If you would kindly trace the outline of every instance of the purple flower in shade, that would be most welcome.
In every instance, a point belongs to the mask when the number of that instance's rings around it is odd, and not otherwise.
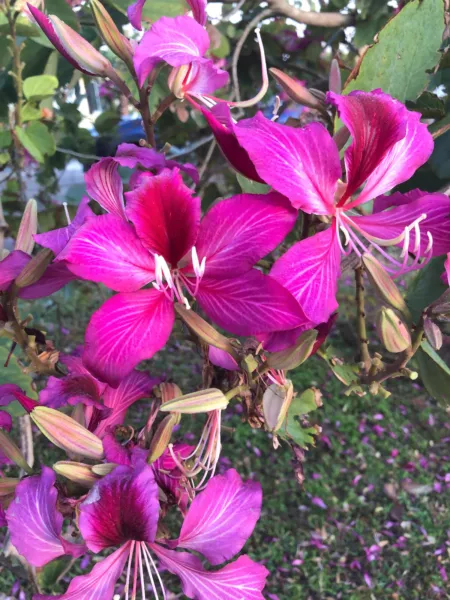
[[[251,534],[260,515],[262,497],[260,485],[251,481],[244,483],[236,471],[231,470],[210,480],[205,490],[195,497],[185,517],[178,539],[170,541],[158,537],[158,524],[160,513],[157,485],[152,468],[143,462],[134,467],[119,466],[95,485],[79,508],[79,529],[87,547],[95,554],[109,548],[117,548],[114,552],[95,565],[89,574],[75,577],[64,594],[57,596],[35,595],[33,600],[85,600],[93,598],[112,600],[116,583],[121,575],[126,572],[125,595],[135,598],[139,588],[145,590],[147,577],[155,595],[159,586],[165,596],[164,586],[153,557],[158,559],[160,567],[180,577],[184,594],[191,599],[202,600],[263,600],[262,592],[268,573],[265,568],[244,555],[218,570],[209,571],[204,568],[200,559],[186,550],[202,554],[214,567],[230,560],[241,550]],[[50,479],[52,472],[47,468],[44,475],[30,478],[23,483],[34,481],[21,490],[23,502],[11,504],[7,516],[12,539],[18,541],[18,550],[29,560],[39,552],[39,564],[44,564],[62,552],[58,545],[62,518],[56,510],[54,501],[56,492]],[[21,518],[14,518],[13,507],[21,506]],[[37,508],[43,510],[41,522]]]
[[[74,405],[81,403],[85,405],[84,414],[86,427],[102,439],[108,429],[123,423],[128,409],[134,402],[151,396],[153,388],[160,380],[151,377],[146,373],[134,370],[121,380],[117,388],[113,388],[95,378],[83,365],[80,357],[72,356],[61,356],[60,361],[68,370],[68,375],[62,378],[49,377],[47,385],[40,393],[40,403],[55,409],[65,404]]]
[[[263,196],[244,194],[220,201],[209,210],[200,223],[200,200],[184,185],[178,170],[165,170],[156,176],[147,178],[134,190],[126,194],[127,204],[125,208],[120,188],[111,184],[110,170],[104,170],[101,203],[110,213],[88,221],[81,227],[60,256],[78,277],[102,283],[120,293],[107,301],[93,316],[87,330],[83,363],[99,379],[115,386],[142,360],[147,359],[164,346],[171,332],[175,316],[173,300],[190,306],[186,294],[196,299],[199,306],[215,323],[236,335],[247,335],[287,329],[302,325],[306,320],[300,306],[288,290],[275,280],[254,268],[255,263],[278,245],[294,225],[296,214],[285,198],[275,192]],[[152,282],[154,287],[150,289],[140,289]]]
[[[271,275],[293,293],[312,323],[325,322],[337,306],[336,293],[341,257],[352,251],[359,255],[376,249],[385,264],[386,270],[394,274],[404,273],[424,265],[418,261],[449,252],[450,242],[450,199],[442,194],[430,194],[418,190],[405,194],[382,195],[409,178],[430,157],[434,141],[417,113],[408,111],[401,103],[379,90],[368,92],[355,91],[344,97],[329,92],[328,101],[336,106],[340,117],[351,133],[352,142],[345,152],[346,182],[340,180],[342,174],[338,148],[325,128],[317,122],[299,130],[272,122],[259,114],[234,126],[234,133],[240,145],[248,154],[260,178],[290,199],[293,206],[306,212],[323,216],[330,225],[327,229],[295,244],[274,264]],[[360,216],[353,209],[375,198],[373,214]],[[384,246],[402,247],[401,259],[397,260],[385,251]],[[415,256],[412,264],[407,264],[410,252]],[[353,197],[363,185],[359,195]]]

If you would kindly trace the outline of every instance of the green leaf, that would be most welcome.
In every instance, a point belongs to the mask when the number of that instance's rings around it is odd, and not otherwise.
[[[12,141],[12,139],[11,135],[9,131],[0,131],[0,148],[5,148],[9,147]]]
[[[407,3],[397,15],[389,21],[379,34],[379,41],[369,48],[362,60],[358,75],[345,88],[346,95],[355,89],[369,91],[379,88],[403,102],[407,100],[415,100],[426,87],[430,79],[428,71],[433,69],[440,59],[439,49],[441,45],[444,26],[444,0],[414,0]]]
[[[72,28],[78,31],[80,28],[78,19],[76,15],[66,0],[45,0],[45,5],[46,13],[51,15],[55,15],[61,19],[64,23],[68,25]]]
[[[0,152],[0,165],[4,165],[8,163],[10,158],[10,156],[8,152]]]
[[[241,188],[244,193],[263,194],[267,194],[271,190],[270,186],[261,183],[255,182],[245,177],[237,172],[236,177]]]
[[[26,78],[23,83],[23,91],[26,98],[33,101],[39,101],[54,94],[58,86],[58,79],[52,75],[40,75]]]
[[[22,122],[26,122],[34,120],[37,120],[41,118],[41,111],[34,103],[28,102],[23,105],[21,112]]]
[[[0,340],[0,385],[11,383],[17,385],[31,398],[36,399],[37,395],[32,386],[32,380],[30,375],[24,373],[18,364],[15,356],[13,355],[10,359],[8,366],[4,368],[4,365],[7,361],[11,346],[11,341],[4,338]],[[15,401],[9,405],[1,408],[14,416],[19,416],[26,413],[19,403]]]
[[[286,422],[286,427],[285,434],[280,430],[279,432],[281,437],[285,439],[291,438],[296,444],[303,448],[307,448],[308,444],[309,445],[315,446],[315,437],[318,432],[314,427],[302,427],[299,421],[292,418],[288,418]]]
[[[443,402],[447,404],[450,402],[450,369],[447,365],[429,343],[425,341],[415,356],[419,369],[419,373],[423,383],[429,394],[439,401]]]
[[[422,269],[418,273],[413,281],[409,286],[406,301],[412,315],[414,321],[417,322],[424,309],[437,299],[445,292],[447,288],[441,280],[441,276],[444,272],[444,265],[445,257],[438,257],[433,259]]]
[[[34,25],[31,22],[28,18],[20,15],[16,21],[16,32],[17,36],[24,37],[35,37],[39,36],[39,29]],[[0,34],[7,35],[11,32],[6,17],[3,13],[0,13]]]
[[[183,14],[189,10],[189,8],[184,0],[149,0],[145,5],[142,14],[144,20],[155,21],[161,17],[164,16],[174,17]],[[106,0],[106,3],[111,5],[121,13],[126,14],[127,8],[136,0]]]
[[[307,414],[315,410],[322,405],[321,396],[320,391],[316,388],[309,388],[299,395],[294,397],[289,408],[288,415],[297,416]]]
[[[430,92],[426,91],[417,99],[415,104],[411,107],[422,114],[422,117],[426,118],[439,120],[446,116],[446,107],[444,102],[434,94]]]
[[[218,58],[224,58],[230,55],[231,50],[230,43],[228,37],[223,34],[224,33],[219,32],[220,34],[220,43],[218,47],[214,48],[210,51],[212,55]]]
[[[120,120],[120,116],[117,112],[113,111],[107,111],[101,114],[97,118],[94,123],[95,129],[101,134],[111,133],[111,132],[118,124]]]
[[[18,127],[15,128],[15,132],[21,143],[37,162],[44,162],[45,155],[50,156],[54,154],[56,150],[55,142],[53,137],[46,126],[42,123],[37,121],[32,121],[25,129]]]

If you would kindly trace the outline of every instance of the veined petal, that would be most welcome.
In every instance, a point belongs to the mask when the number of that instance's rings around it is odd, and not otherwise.
[[[109,213],[115,214],[126,221],[123,196],[123,185],[122,180],[118,172],[118,164],[114,158],[104,158],[93,165],[85,175],[86,188],[89,195],[103,208]]]
[[[1,410],[0,411],[0,427],[8,432],[10,432],[12,427],[12,418],[10,414],[5,411]]]
[[[151,397],[153,388],[160,380],[152,377],[144,372],[134,370],[122,380],[117,388],[107,387],[106,391],[103,397],[104,405],[111,409],[111,413],[104,419],[99,424],[95,430],[97,436],[102,437],[108,427],[123,423],[127,410],[132,404],[141,399]]]
[[[301,308],[292,295],[275,280],[255,269],[233,279],[223,279],[223,280],[204,278],[201,283],[196,297],[200,306],[213,321],[223,328],[236,335],[253,335],[270,331],[290,329],[303,323],[306,318]]]
[[[300,304],[310,322],[316,324],[326,321],[338,306],[336,299],[337,283],[340,272],[340,250],[337,239],[335,229],[330,227],[324,231],[294,244],[281,258],[276,261],[271,271],[270,275],[291,292]]]
[[[106,386],[89,374],[70,374],[63,378],[49,377],[46,387],[39,393],[39,399],[41,404],[52,408],[58,408],[66,404],[73,405],[81,403],[102,408],[101,398]]]
[[[69,283],[78,278],[75,274],[69,270],[68,266],[64,262],[58,263],[53,262],[53,263],[49,265],[42,276],[38,281],[31,285],[21,289],[19,293],[19,298],[30,299],[35,299],[49,296],[56,292]]]
[[[215,65],[212,60],[208,59],[194,61],[191,65],[187,82],[183,86],[184,93],[193,96],[198,96],[212,94],[217,90],[225,86],[229,83],[229,74]]]
[[[86,332],[83,362],[96,377],[117,387],[122,379],[142,360],[149,359],[164,346],[171,332],[175,318],[173,304],[158,290],[142,290],[134,293],[116,295],[107,301],[92,317]]]
[[[239,371],[240,369],[239,365],[233,357],[233,356],[224,350],[217,348],[213,346],[209,346],[208,351],[208,357],[210,362],[214,365],[227,370],[234,371]]]
[[[193,246],[197,237],[200,220],[200,198],[193,196],[193,192],[184,183],[178,171],[165,169],[158,176],[146,178],[138,188],[126,194],[128,216],[135,226],[137,234],[145,247],[161,256],[174,267]]]
[[[404,138],[407,130],[407,111],[404,105],[380,90],[375,90],[371,92],[355,91],[346,96],[342,96],[329,92],[326,98],[337,107],[340,118],[350,131],[352,138],[352,143],[345,152],[345,160],[347,175],[347,188],[338,205],[342,206],[372,174],[395,144]]]
[[[81,227],[58,258],[67,262],[69,268],[76,276],[92,281],[100,282],[116,291],[132,292],[139,289],[154,279],[154,259],[141,243],[132,226],[116,215],[102,215],[90,220]]]
[[[117,546],[129,541],[136,541],[153,542],[155,538],[159,516],[158,487],[155,480],[152,468],[143,461],[137,467],[119,466],[115,468],[113,472],[99,480],[90,491],[86,499],[80,506],[79,527],[83,537],[89,549],[94,552],[99,552],[105,548]]]
[[[56,256],[63,250],[73,235],[85,221],[95,217],[95,215],[88,205],[89,201],[89,197],[83,197],[80,203],[75,216],[70,225],[51,231],[34,235],[34,240],[43,247],[51,249]]]
[[[254,562],[246,555],[240,557],[234,562],[216,572],[209,572],[204,569],[199,558],[185,552],[178,552],[164,548],[157,544],[152,544],[151,548],[159,558],[163,566],[181,579],[183,591],[188,598],[196,600],[264,600],[262,593],[266,583],[266,579],[269,573],[265,567]]]
[[[191,9],[193,14],[194,19],[201,25],[205,26],[207,19],[206,7],[207,5],[207,0],[185,0]]]
[[[416,188],[405,193],[396,192],[392,194],[379,196],[374,200],[372,213],[378,213],[392,207],[408,204],[428,194],[428,193]]]
[[[288,198],[294,207],[308,213],[327,215],[334,213],[334,198],[338,180],[341,176],[341,170],[338,150],[332,138],[322,124],[314,123],[299,129],[275,123],[258,113],[255,117],[241,121],[235,128],[236,136],[251,158],[260,177],[268,184]]]
[[[249,179],[263,184],[263,181],[257,172],[250,158],[248,153],[240,143],[235,133],[235,125],[231,116],[230,109],[226,103],[220,103],[209,109],[203,108],[199,108],[209,125],[224,156],[234,169]]]
[[[196,185],[199,180],[198,170],[195,166],[189,163],[181,164],[174,160],[167,159],[165,154],[159,152],[152,148],[139,147],[134,144],[124,143],[119,145],[114,159],[119,165],[133,169],[139,164],[146,169],[156,170],[158,173],[165,168],[172,169],[176,168],[186,173]]]
[[[432,247],[431,252],[432,256],[440,256],[450,251],[450,198],[443,194],[430,194],[423,192],[421,198],[372,215],[351,217],[352,222],[366,234],[374,238],[388,242],[397,238],[403,234],[406,227],[410,226],[423,215],[427,216],[417,224],[420,229],[420,239],[418,251],[419,256],[424,254],[430,242],[428,233],[432,234]],[[409,252],[416,254],[416,229],[412,228],[410,232]],[[403,242],[397,244],[402,247]]]
[[[59,556],[69,553],[79,555],[79,550],[83,550],[83,546],[64,543],[61,537],[63,518],[56,508],[57,496],[57,491],[54,487],[56,476],[52,470],[44,466],[41,475],[32,476],[22,480],[16,488],[15,496],[6,513],[11,540],[16,549],[33,566],[42,566]]]
[[[67,591],[63,594],[55,596],[38,594],[33,596],[33,600],[95,600],[93,599],[109,600],[113,599],[115,585],[124,570],[130,551],[130,544],[125,544],[110,555],[99,562],[95,565],[89,574],[75,577],[70,583]]]
[[[212,565],[217,565],[229,560],[239,553],[252,533],[261,512],[262,496],[261,486],[257,483],[252,481],[243,482],[236,470],[230,469],[223,475],[216,476],[209,481],[204,491],[195,497],[184,520],[178,541],[178,547],[196,551],[205,556]]]
[[[286,198],[275,192],[265,195],[241,194],[219,202],[212,207],[202,220],[197,240],[195,244],[199,259],[206,257],[206,277],[221,278],[236,277],[250,270],[255,263],[277,247],[291,230],[295,223],[297,214]]]
[[[136,29],[140,31],[142,30],[142,13],[146,0],[138,0],[127,8],[127,15],[130,22],[132,26]]]
[[[31,259],[31,256],[21,251],[17,250],[12,252],[0,262],[0,291],[6,291],[12,283]]]
[[[180,16],[174,18],[162,17],[152,25],[151,29],[145,33],[135,52],[134,63],[140,86],[144,83],[149,73],[158,62],[163,61],[174,67],[190,63],[197,58],[203,57],[209,47],[210,41],[206,30],[194,20],[188,16]]]

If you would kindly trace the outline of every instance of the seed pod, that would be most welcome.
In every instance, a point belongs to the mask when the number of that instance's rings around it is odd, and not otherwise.
[[[215,410],[225,409],[229,402],[225,395],[218,389],[212,388],[181,396],[169,401],[161,405],[160,411],[167,412],[177,412],[183,414],[194,414],[208,412]]]
[[[408,348],[411,344],[411,336],[406,326],[392,309],[383,307],[380,312],[377,319],[377,328],[378,334],[385,347],[389,352],[396,353],[402,352]]]

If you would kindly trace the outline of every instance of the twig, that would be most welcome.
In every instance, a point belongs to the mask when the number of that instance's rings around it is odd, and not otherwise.
[[[214,139],[214,135],[209,135],[202,138],[196,142],[188,145],[182,149],[178,151],[173,151],[169,154],[167,156],[168,159],[175,159],[179,157],[190,153],[206,144],[210,142]]]
[[[265,9],[257,15],[247,24],[236,45],[232,59],[232,75],[234,92],[237,102],[241,101],[240,91],[238,77],[238,70],[237,70],[239,58],[243,47],[248,37],[258,24],[261,21],[269,17],[274,15],[274,11],[271,9]]]
[[[364,364],[365,372],[368,373],[372,364],[370,353],[368,347],[368,342],[366,322],[365,303],[365,292],[363,276],[363,268],[360,266],[355,269],[356,296],[357,320],[357,326],[361,355],[361,359]]]
[[[60,147],[56,147],[56,151],[65,154],[79,158],[87,160],[95,160],[97,161],[102,159],[102,157],[94,155],[87,154],[81,153],[68,149]]]
[[[217,140],[213,139],[208,150],[199,172],[199,180],[201,180],[206,170],[214,152],[216,145],[216,141]]]

